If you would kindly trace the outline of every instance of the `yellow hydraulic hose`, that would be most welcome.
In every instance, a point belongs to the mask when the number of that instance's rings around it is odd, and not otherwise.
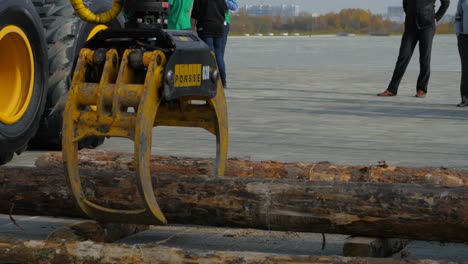
[[[110,22],[116,18],[120,13],[122,9],[124,0],[113,0],[113,6],[106,12],[99,14],[95,14],[84,5],[83,0],[70,0],[70,2],[79,17],[85,21],[90,23],[101,24],[105,24]]]

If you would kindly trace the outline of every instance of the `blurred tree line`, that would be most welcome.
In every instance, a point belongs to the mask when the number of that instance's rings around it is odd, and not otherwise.
[[[266,16],[258,16],[260,17],[249,16],[245,9],[240,9],[233,17],[230,32],[234,34],[279,33],[285,32],[292,33],[290,32],[305,34],[334,34],[344,32],[358,34],[380,33],[393,34],[399,34],[403,32],[404,28],[403,23],[397,23],[378,15],[372,14],[370,11],[361,9],[345,9],[337,13],[330,13],[318,16],[313,16],[309,13],[305,12],[296,17],[287,17],[289,18]],[[453,22],[441,22],[438,27],[437,33],[453,33]]]

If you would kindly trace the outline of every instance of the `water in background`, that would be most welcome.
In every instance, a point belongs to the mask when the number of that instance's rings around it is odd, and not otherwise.
[[[401,40],[401,36],[381,37],[362,36],[350,37],[327,36],[295,37],[230,37],[226,53],[226,61],[231,69],[243,68],[294,69],[309,69],[315,71],[327,71],[343,72],[352,70],[367,71],[392,71],[396,61]],[[432,64],[432,71],[460,71],[460,64],[455,35],[436,35],[434,42]],[[419,51],[417,46],[408,70],[418,70],[418,63]]]

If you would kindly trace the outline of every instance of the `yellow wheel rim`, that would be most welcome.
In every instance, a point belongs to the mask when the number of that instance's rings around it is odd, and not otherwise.
[[[15,123],[21,119],[27,110],[31,100],[33,92],[35,71],[34,66],[34,57],[31,45],[28,38],[22,29],[14,25],[10,25],[0,29],[0,118],[0,122],[7,124],[11,124]]]

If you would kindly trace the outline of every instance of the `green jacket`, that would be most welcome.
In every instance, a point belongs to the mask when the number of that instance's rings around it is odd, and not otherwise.
[[[182,30],[191,29],[191,19],[189,13],[193,5],[193,0],[169,0],[170,10],[168,18],[168,29],[178,30]]]
[[[232,10],[232,11],[236,11],[238,7],[237,0],[226,0],[226,3],[228,7],[228,10],[225,15],[225,20],[227,24],[231,24],[231,20],[229,11]]]

